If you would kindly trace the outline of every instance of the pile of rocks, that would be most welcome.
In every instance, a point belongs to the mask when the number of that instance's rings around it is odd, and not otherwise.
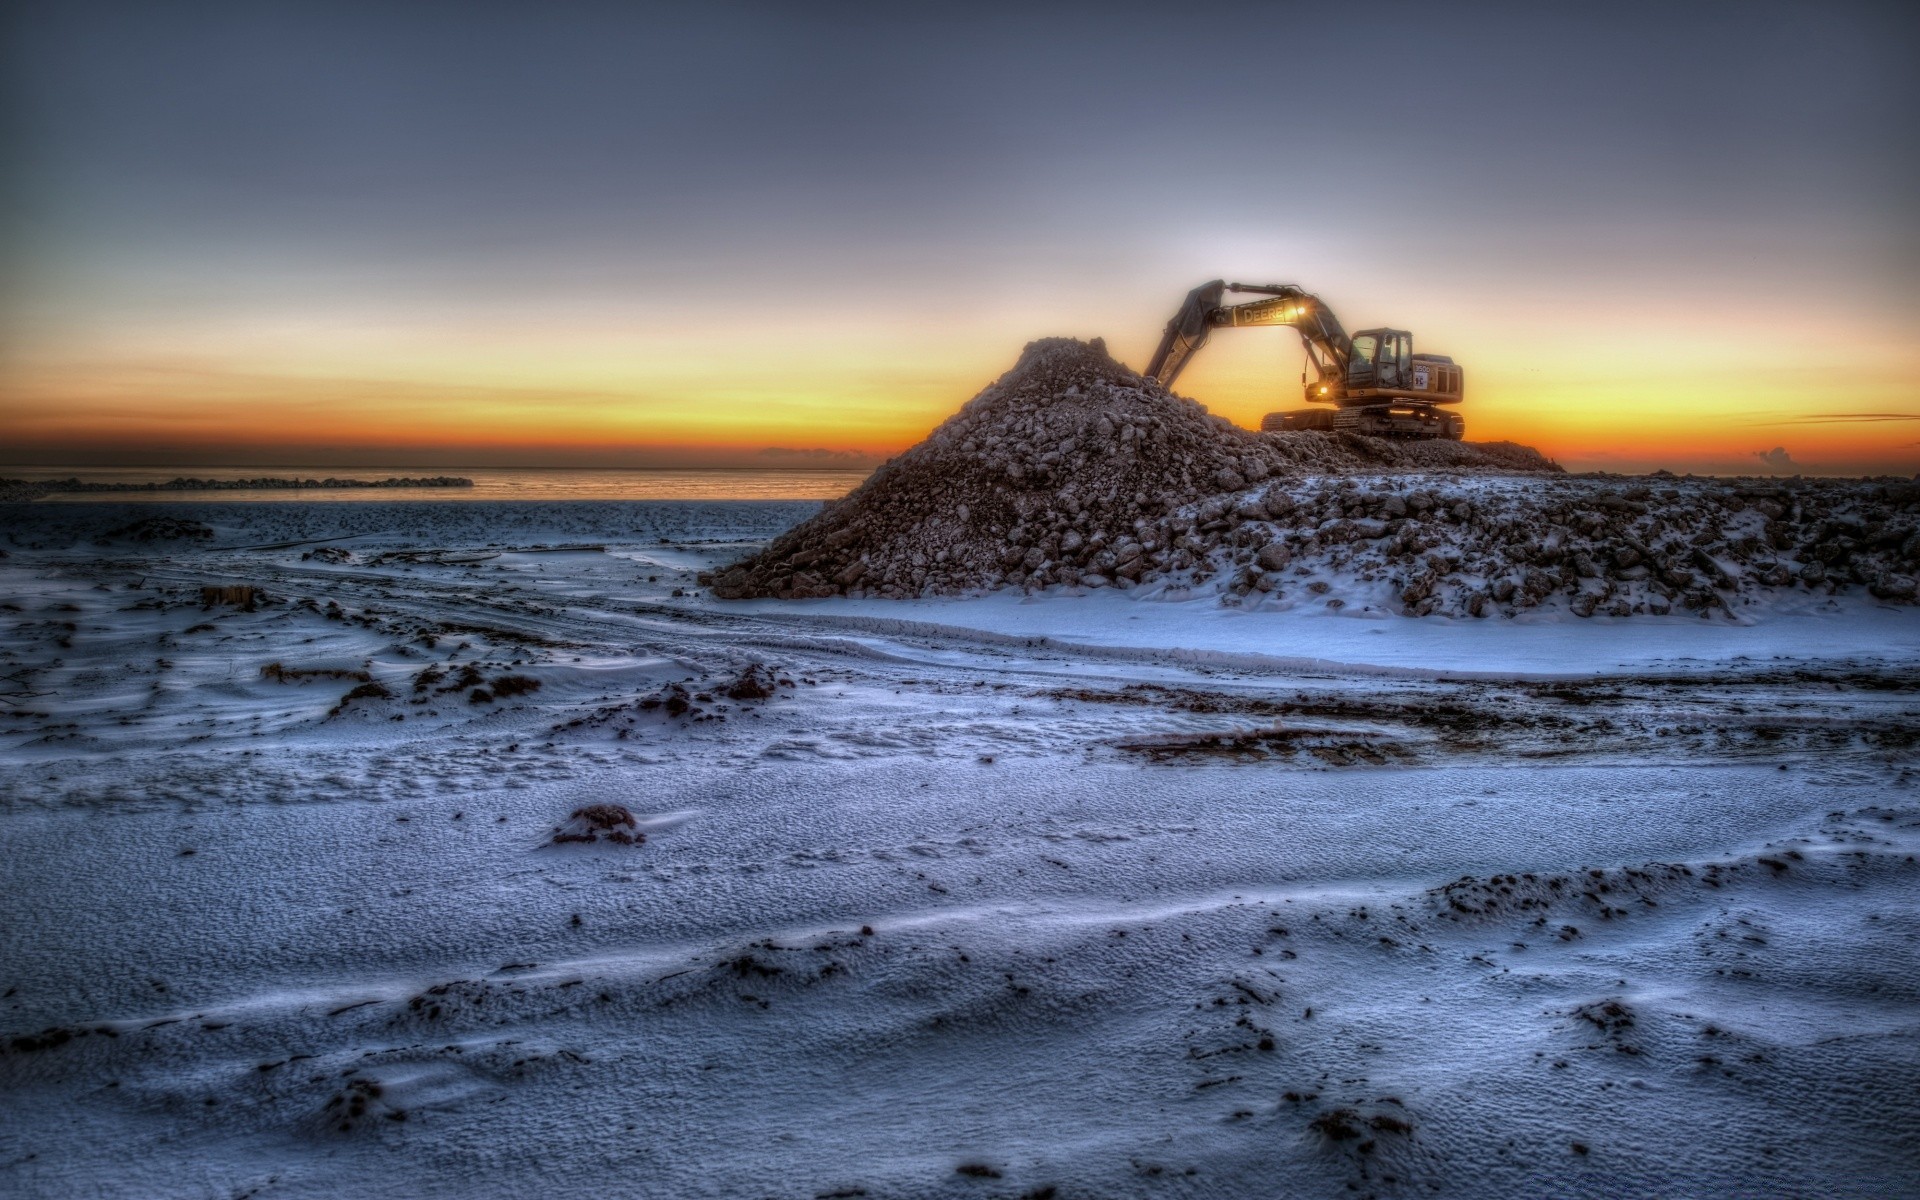
[[[566,822],[555,827],[550,836],[550,844],[584,843],[589,844],[604,841],[625,845],[641,845],[647,841],[632,813],[621,804],[601,803],[574,809]]]
[[[727,706],[718,703],[717,696],[745,704],[757,703],[778,697],[779,689],[794,689],[794,680],[763,663],[754,662],[746,665],[738,676],[728,681],[697,680],[671,681],[637,702],[637,708],[644,711],[662,710],[669,717],[702,720],[715,716],[701,705],[715,706],[719,715],[727,712]],[[564,727],[571,727],[583,723],[575,720]]]
[[[1531,449],[1507,443],[1398,442],[1319,432],[1260,434],[1244,431],[1130,372],[1095,343],[1052,340],[1030,344],[1018,365],[917,446],[884,466],[857,491],[706,582],[718,598],[949,595],[1001,587],[1149,588],[1175,597],[1205,587],[1242,606],[1355,605],[1414,615],[1489,616],[1559,606],[1581,617],[1733,609],[1773,590],[1836,592],[1857,586],[1886,601],[1913,602],[1920,569],[1920,487],[1908,481],[1571,477]]]
[[[1012,586],[1128,584],[1197,565],[1205,553],[1200,543],[1173,546],[1177,512],[1209,496],[1237,494],[1271,477],[1356,471],[1453,469],[1552,472],[1558,469],[1535,451],[1511,444],[1405,443],[1326,433],[1259,434],[1242,429],[1133,373],[1108,355],[1102,343],[1049,338],[1029,345],[1016,366],[915,447],[883,466],[855,492],[778,538],[765,551],[708,579],[717,597],[809,598],[844,594],[904,597]]]
[[[1783,590],[1831,595],[1858,587],[1883,600],[1913,603],[1920,569],[1920,485],[1901,480],[1699,479],[1656,475],[1635,480],[1597,476],[1521,480],[1388,476],[1318,480],[1275,487],[1231,506],[1209,500],[1191,514],[1195,529],[1229,603],[1286,605],[1305,600],[1337,607],[1358,603],[1412,615],[1489,616],[1562,605],[1576,616],[1662,614],[1678,609],[1728,612]]]
[[[1340,480],[1295,494],[1283,527],[1234,531],[1237,544],[1220,558],[1234,573],[1226,591],[1244,597],[1298,583],[1336,607],[1354,600],[1330,593],[1340,586],[1387,611],[1484,617],[1564,604],[1575,616],[1661,614],[1679,609],[1731,612],[1781,590],[1833,595],[1857,587],[1883,600],[1914,604],[1920,567],[1920,487],[1905,480],[1704,480],[1649,476],[1642,481],[1579,477],[1518,483],[1460,479],[1439,489],[1399,480]]]

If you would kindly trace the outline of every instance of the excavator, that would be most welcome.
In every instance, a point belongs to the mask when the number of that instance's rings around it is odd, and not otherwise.
[[[1387,328],[1367,329],[1348,336],[1332,311],[1317,297],[1292,284],[1253,285],[1215,280],[1194,289],[1169,323],[1145,374],[1168,388],[1216,327],[1289,325],[1298,330],[1318,380],[1310,382],[1301,374],[1306,400],[1335,406],[1266,414],[1261,423],[1262,431],[1343,430],[1372,436],[1411,439],[1462,439],[1465,424],[1458,414],[1441,408],[1462,400],[1462,370],[1448,356],[1414,353],[1411,332]],[[1228,291],[1262,297],[1232,304],[1223,302]]]

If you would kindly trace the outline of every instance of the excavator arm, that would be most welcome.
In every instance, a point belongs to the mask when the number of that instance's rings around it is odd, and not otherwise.
[[[1214,280],[1193,290],[1167,326],[1162,340],[1145,373],[1169,388],[1186,364],[1206,342],[1214,327],[1235,326],[1291,325],[1298,330],[1321,379],[1344,382],[1352,342],[1332,312],[1318,298],[1291,284],[1251,285]],[[1229,305],[1221,303],[1227,291],[1262,295],[1262,299]]]

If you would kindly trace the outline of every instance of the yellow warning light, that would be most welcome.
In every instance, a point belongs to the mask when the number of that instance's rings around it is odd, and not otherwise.
[[[1328,393],[1328,388],[1323,385],[1320,389],[1320,394],[1324,395]]]

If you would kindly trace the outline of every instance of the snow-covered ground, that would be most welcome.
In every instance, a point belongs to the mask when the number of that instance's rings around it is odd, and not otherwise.
[[[693,581],[815,509],[778,503],[43,504],[5,509],[0,616],[0,1194],[28,1196],[1446,1196],[1915,1195],[1920,1156],[1919,610],[1812,593],[1727,617],[1410,619],[1367,607],[1248,608],[1160,590],[914,601],[714,602]],[[642,843],[552,844],[571,812],[602,803],[630,809]],[[157,514],[206,522],[212,537],[142,542],[101,536]],[[726,694],[751,664],[772,668],[771,697]],[[250,612],[235,593],[203,607],[202,587],[259,588]]]

